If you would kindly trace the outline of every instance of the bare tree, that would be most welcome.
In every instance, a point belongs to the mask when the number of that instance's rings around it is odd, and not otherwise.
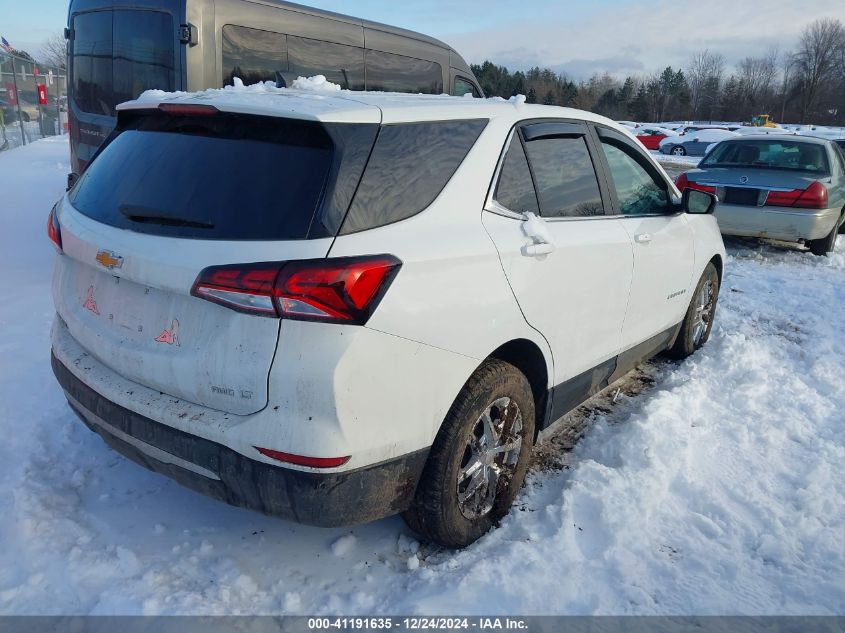
[[[777,51],[775,50],[762,57],[747,57],[738,63],[737,68],[743,100],[746,108],[752,109],[762,107],[767,107],[767,101],[772,98],[774,91],[773,86],[777,71]]]
[[[689,87],[690,101],[690,106],[693,119],[697,118],[700,112],[710,109],[714,103],[718,102],[718,95],[725,64],[723,55],[717,54],[711,54],[707,48],[693,56],[687,70],[687,79]]]
[[[845,34],[842,23],[835,19],[823,18],[816,21],[806,28],[802,34],[796,58],[797,77],[801,84],[801,121],[806,122],[807,116],[817,103],[821,89],[838,73],[836,65],[840,58]]]
[[[67,61],[67,44],[65,39],[63,33],[59,32],[51,36],[42,44],[41,61],[47,65],[58,69],[65,70]]]
[[[794,72],[796,61],[796,56],[792,51],[787,51],[781,55],[780,59],[781,75],[782,79],[781,84],[781,112],[779,121],[783,121],[785,118],[786,109],[792,88],[795,81]]]

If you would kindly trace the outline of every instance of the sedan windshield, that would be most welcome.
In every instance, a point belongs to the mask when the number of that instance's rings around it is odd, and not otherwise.
[[[824,145],[799,141],[765,140],[740,140],[721,143],[700,163],[700,167],[750,167],[768,169],[777,169],[801,171],[808,171],[821,174],[829,174],[830,170]]]

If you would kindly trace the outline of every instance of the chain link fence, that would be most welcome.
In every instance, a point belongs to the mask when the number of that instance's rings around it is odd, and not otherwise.
[[[8,150],[47,136],[67,134],[67,77],[66,70],[47,66],[10,54],[0,51],[0,151]]]

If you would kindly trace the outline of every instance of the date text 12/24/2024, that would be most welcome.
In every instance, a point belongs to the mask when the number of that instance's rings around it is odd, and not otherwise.
[[[528,626],[527,622],[521,618],[479,617],[472,618],[458,617],[404,617],[400,618],[382,617],[367,618],[363,617],[308,618],[308,627],[310,631],[357,630],[388,630],[401,631],[428,630],[475,630],[482,631],[505,630],[526,630]]]

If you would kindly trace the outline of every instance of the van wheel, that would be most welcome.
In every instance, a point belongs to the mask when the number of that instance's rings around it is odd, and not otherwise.
[[[834,250],[839,229],[838,225],[833,228],[828,236],[815,240],[808,240],[806,244],[813,255],[820,256],[826,256]]]
[[[491,359],[484,362],[468,381],[454,402],[433,444],[411,508],[402,515],[410,527],[425,539],[450,548],[462,548],[474,542],[493,527],[507,513],[524,481],[533,444],[535,421],[534,399],[529,382],[519,370],[504,361]]]
[[[719,281],[718,272],[711,261],[705,269],[698,284],[676,340],[667,353],[671,358],[680,359],[688,357],[707,342],[711,333],[715,315],[719,291]]]

